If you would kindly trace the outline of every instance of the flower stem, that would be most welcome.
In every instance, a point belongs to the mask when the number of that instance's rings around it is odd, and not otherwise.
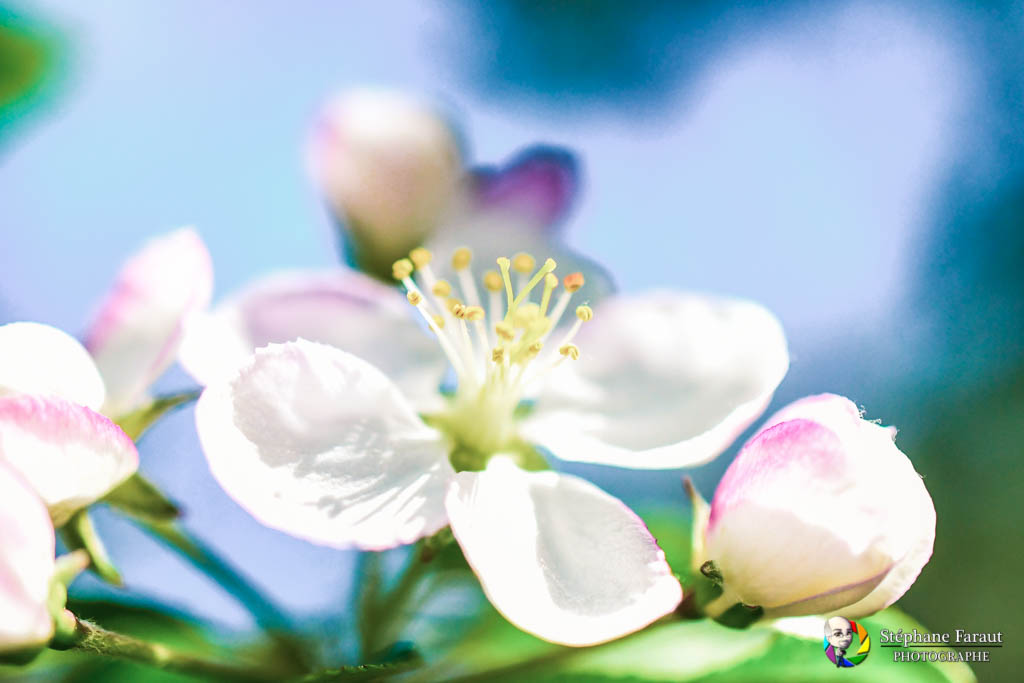
[[[274,641],[280,654],[287,657],[295,671],[310,671],[310,658],[298,639],[290,635],[291,625],[288,617],[245,579],[239,572],[200,541],[190,535],[176,523],[137,519],[145,528],[166,545],[187,559],[197,568],[223,588],[250,612],[258,626]]]
[[[403,607],[413,595],[428,567],[428,557],[419,546],[411,555],[410,559],[396,585],[379,602],[371,597],[369,603],[363,607],[361,631],[362,651],[364,661],[379,653],[388,644],[387,640],[401,623],[392,617],[402,617]]]
[[[282,672],[276,672],[265,666],[244,667],[229,663],[179,652],[160,644],[145,641],[104,629],[90,622],[75,617],[74,643],[71,648],[137,662],[156,668],[210,677],[220,680],[259,681],[270,681],[281,680]]]

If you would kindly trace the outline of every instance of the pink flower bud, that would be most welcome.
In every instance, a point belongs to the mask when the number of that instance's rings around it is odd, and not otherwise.
[[[935,508],[920,476],[894,442],[895,430],[863,419],[855,405],[846,398],[827,394],[803,399],[781,410],[745,445],[720,482],[712,502],[705,538],[705,556],[722,576],[724,594],[719,604],[723,608],[736,603],[764,607],[767,618],[835,612],[851,618],[871,614],[895,602],[908,590],[932,554],[935,530]]]

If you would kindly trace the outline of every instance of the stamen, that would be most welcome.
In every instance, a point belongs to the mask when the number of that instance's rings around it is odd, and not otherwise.
[[[563,283],[566,290],[571,293],[575,293],[577,291],[583,286],[585,282],[583,274],[579,272],[575,272],[568,275],[564,278]]]
[[[507,301],[507,307],[505,317],[507,318],[513,307],[514,296],[509,272],[510,266],[510,262],[508,258],[504,257],[499,257],[496,262],[500,269],[506,293]]]
[[[469,267],[472,259],[472,251],[467,247],[460,247],[455,250],[452,257],[452,268],[457,271],[463,270]]]
[[[417,290],[411,290],[407,292],[406,299],[414,306],[418,306],[423,300],[423,296]]]
[[[403,281],[411,276],[414,269],[412,261],[407,258],[396,260],[392,267],[392,272],[393,276],[396,280]]]
[[[496,323],[495,330],[498,337],[506,341],[512,341],[515,336],[514,328],[508,323],[504,321]]]
[[[558,350],[563,357],[567,357],[573,360],[578,360],[580,356],[580,349],[574,344],[569,343],[567,344],[563,344]]]
[[[505,354],[505,350],[502,346],[498,346],[492,349],[491,356],[492,361],[499,364],[502,363]]]
[[[410,252],[409,257],[410,259],[417,269],[422,269],[430,263],[432,259],[432,253],[428,249],[421,247],[417,247]]]
[[[547,258],[544,264],[530,280],[524,288],[518,294],[509,309],[514,311],[514,308],[527,298],[530,292],[545,276],[556,268],[556,263],[552,258]]]
[[[497,320],[505,315],[499,310],[501,305],[500,293],[504,287],[504,284],[501,276],[497,271],[489,270],[484,275],[483,280],[484,286],[488,292],[488,313],[491,320]],[[496,338],[491,331],[489,338],[492,344],[496,343]]]
[[[576,311],[576,315],[579,320],[585,322],[590,321],[593,317],[593,310],[587,305],[582,305],[577,307]]]
[[[451,294],[452,289],[450,284],[444,280],[438,280],[432,286],[431,290],[434,295],[442,298],[447,297]]]
[[[536,261],[532,255],[524,252],[520,252],[515,254],[512,261],[512,269],[523,275],[527,275],[531,273],[535,267]]]
[[[434,322],[439,328],[443,329],[445,326],[445,320],[443,316],[439,314],[435,314],[433,317]]]
[[[489,270],[484,273],[483,282],[486,289],[491,292],[499,292],[503,289],[503,284],[501,276],[497,271]]]
[[[584,278],[582,273],[577,272],[567,275],[563,280],[564,291],[562,291],[550,316],[551,326],[549,330],[541,340],[545,340],[557,326],[567,307],[574,293],[580,289],[584,283]]]
[[[443,326],[438,324],[435,319],[426,309],[426,303],[421,292],[408,274],[402,281],[407,290],[407,298],[421,315],[435,334],[442,348],[456,372],[460,377],[465,375],[465,367],[459,355],[442,329]],[[402,261],[407,261],[410,268],[409,273],[411,274],[411,264],[407,258],[395,263],[394,272],[402,272],[402,268],[397,265]]]

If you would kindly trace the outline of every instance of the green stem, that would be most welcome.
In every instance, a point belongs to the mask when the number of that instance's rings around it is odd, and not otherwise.
[[[172,522],[161,522],[140,519],[136,520],[166,545],[187,559],[197,568],[223,588],[250,612],[259,627],[273,639],[283,654],[288,655],[295,670],[309,671],[309,656],[296,638],[289,634],[291,627],[289,618],[231,566],[200,541],[192,537],[178,525]]]
[[[137,662],[156,668],[209,677],[221,680],[256,681],[281,681],[282,672],[275,672],[265,667],[245,667],[179,652],[160,644],[144,641],[122,634],[106,630],[90,622],[75,617],[74,648],[80,650]]]
[[[402,608],[414,593],[428,567],[428,562],[422,547],[417,547],[397,584],[380,601],[372,600],[364,609],[363,614],[362,643],[363,659],[367,660],[377,654],[388,644],[387,640],[402,622],[394,620],[394,616],[401,616]]]

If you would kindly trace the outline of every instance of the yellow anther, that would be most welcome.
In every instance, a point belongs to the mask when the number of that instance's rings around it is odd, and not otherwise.
[[[506,322],[498,322],[495,327],[496,334],[503,340],[510,341],[514,339],[515,335],[514,327]]]
[[[575,344],[570,343],[562,345],[559,349],[559,353],[563,356],[565,356],[573,360],[578,360],[580,355],[580,350]]]
[[[582,305],[576,308],[576,315],[578,319],[584,322],[590,321],[593,317],[593,310],[588,305]]]
[[[439,329],[443,329],[445,325],[445,320],[443,316],[439,314],[435,314],[432,319]]]
[[[461,303],[454,303],[450,309],[452,314],[457,318],[461,319],[465,319],[466,315],[467,307]]]
[[[450,297],[445,300],[445,305],[450,312],[454,313],[455,307],[463,305],[463,302],[456,297]]]
[[[439,297],[446,297],[450,295],[452,290],[451,284],[444,280],[439,280],[434,283],[432,290],[433,294]]]
[[[472,258],[472,253],[470,249],[466,247],[460,247],[455,250],[452,257],[452,267],[457,271],[465,269],[470,265]]]
[[[393,277],[397,280],[403,280],[411,275],[414,269],[412,261],[406,257],[393,263],[392,271]]]
[[[470,321],[477,321],[485,319],[485,312],[483,308],[479,306],[469,306],[465,308],[465,318]]]
[[[524,252],[516,253],[512,260],[512,267],[517,273],[528,274],[532,272],[536,265],[536,261],[532,255]]]
[[[563,283],[566,290],[571,293],[578,291],[584,284],[584,276],[579,271],[568,275],[564,278]]]
[[[432,254],[430,250],[422,247],[419,247],[414,249],[410,252],[409,257],[416,268],[423,268],[431,262],[432,258]]]
[[[504,348],[499,346],[493,349],[491,355],[492,361],[496,363],[502,363],[504,359],[505,352]]]
[[[484,273],[483,282],[486,289],[492,292],[498,292],[502,290],[503,286],[503,282],[501,276],[497,271],[491,270]]]
[[[529,346],[527,352],[529,357],[533,357],[539,354],[543,347],[542,342],[536,341]]]
[[[417,306],[422,302],[423,298],[421,294],[418,291],[412,290],[407,293],[406,297],[410,304]]]

